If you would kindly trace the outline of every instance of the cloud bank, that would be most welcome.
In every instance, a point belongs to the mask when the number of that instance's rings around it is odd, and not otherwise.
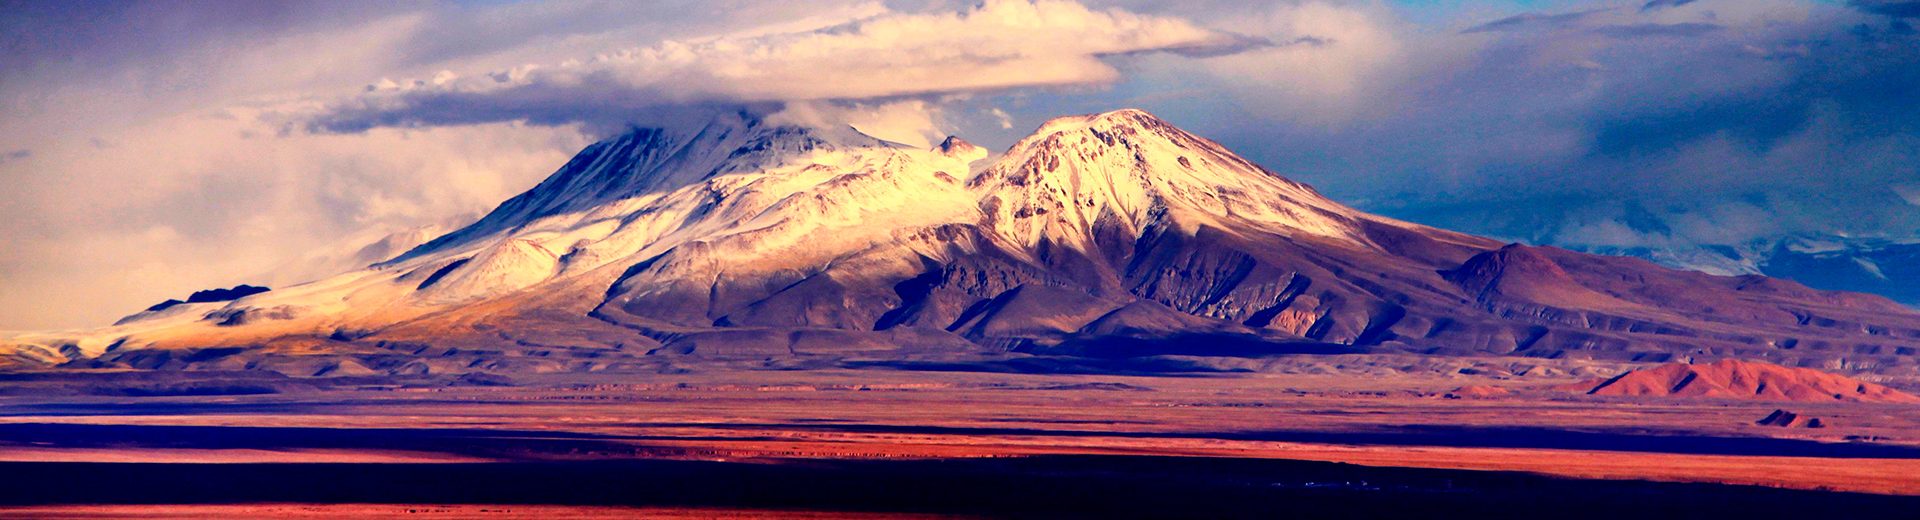
[[[1141,15],[1118,9],[1095,10],[1077,3],[1058,0],[991,0],[958,12],[911,13],[890,11],[855,21],[809,31],[671,41],[554,64],[521,66],[467,77],[444,71],[430,78],[377,83],[361,95],[335,102],[304,118],[309,129],[324,132],[358,132],[381,127],[420,127],[518,121],[539,125],[584,123],[619,126],[647,110],[663,107],[805,101],[874,100],[997,91],[1016,88],[1113,83],[1121,76],[1107,60],[1114,56],[1158,52],[1200,56],[1228,54],[1263,44],[1257,40],[1207,29],[1179,18]]]
[[[1920,215],[1895,188],[1920,176],[1920,68],[1920,42],[1894,6],[1856,3],[1855,8],[1804,1],[1650,2],[1642,9],[1599,6],[1459,19],[1422,28],[1400,25],[1409,12],[1312,3],[1290,8],[1295,13],[1323,10],[1341,15],[1292,16],[1284,34],[1332,34],[1330,48],[1298,56],[1284,69],[1318,71],[1309,78],[1348,78],[1351,89],[1291,87],[1304,80],[1242,77],[1220,81],[1248,110],[1236,121],[1195,125],[1265,163],[1369,209],[1405,218],[1518,240],[1575,246],[1686,247],[1702,244],[1737,244],[1795,234],[1920,235]],[[1374,27],[1382,44],[1357,45],[1337,32]],[[1353,55],[1339,64],[1372,63],[1367,67],[1303,66],[1343,51]],[[1268,50],[1217,60],[1245,63]]]

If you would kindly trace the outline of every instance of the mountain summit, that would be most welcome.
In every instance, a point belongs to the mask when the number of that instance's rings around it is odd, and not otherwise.
[[[369,268],[231,301],[181,303],[90,332],[26,334],[6,341],[15,362],[96,366],[248,366],[304,375],[342,370],[397,374],[478,371],[650,370],[704,361],[892,363],[915,359],[1247,359],[1301,352],[1407,352],[1431,355],[1502,355],[1656,361],[1685,357],[1750,357],[1795,364],[1912,372],[1920,342],[1920,316],[1880,297],[1818,291],[1763,277],[1723,277],[1664,269],[1644,261],[1514,245],[1365,214],[1141,110],[1056,118],[997,156],[955,136],[927,150],[891,143],[845,128],[820,129],[734,112],[686,128],[638,128],[590,146],[548,178],[474,223]],[[224,346],[227,357],[186,354]]]
[[[1111,227],[1117,232],[1136,236],[1163,221],[1191,232],[1203,227],[1258,233],[1306,234],[1356,242],[1365,240],[1357,225],[1358,213],[1326,199],[1304,185],[1287,180],[1235,155],[1216,144],[1181,130],[1145,112],[1129,109],[1090,116],[1057,118],[1044,124],[1036,133],[1016,143],[1001,160],[967,183],[980,195],[988,223],[1027,245],[1046,239],[1089,245],[1096,228]]]

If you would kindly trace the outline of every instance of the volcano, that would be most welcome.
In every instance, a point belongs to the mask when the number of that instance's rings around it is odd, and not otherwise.
[[[1041,360],[1085,366],[1164,366],[1171,360],[1266,357],[1318,353],[1388,353],[1436,356],[1516,356],[1649,362],[1736,357],[1834,369],[1913,372],[1920,343],[1920,314],[1877,296],[1823,291],[1760,276],[1725,277],[1663,268],[1647,261],[1512,244],[1366,214],[1141,110],[1053,119],[1000,154],[954,138],[927,149],[887,142],[848,128],[804,128],[740,111],[681,128],[636,128],[588,147],[549,177],[472,224],[361,270],[227,301],[179,303],[130,316],[114,326],[90,331],[22,334],[4,341],[11,363],[29,366],[268,369],[301,376],[331,373],[419,374],[472,372],[649,370],[707,362],[751,362],[806,366],[958,359]]]

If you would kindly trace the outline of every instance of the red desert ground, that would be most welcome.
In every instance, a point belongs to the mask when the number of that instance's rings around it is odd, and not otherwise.
[[[1920,313],[1871,295],[1827,292],[1760,276],[1723,277],[1668,269],[1640,260],[1510,244],[1362,213],[1140,110],[1057,118],[996,154],[955,138],[926,149],[731,113],[681,128],[639,128],[588,147],[548,179],[474,223],[367,267],[298,286],[210,291],[126,317],[108,328],[9,336],[0,417],[1,514],[20,517],[380,516],[433,517],[1200,516],[1615,516],[1648,510],[1715,518],[1920,512]]]

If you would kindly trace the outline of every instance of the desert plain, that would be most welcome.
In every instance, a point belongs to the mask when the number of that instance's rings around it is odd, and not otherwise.
[[[1534,370],[1535,376],[1433,368],[1356,378],[1352,366],[1384,367],[1394,360],[1355,356],[1323,373],[1031,374],[942,366],[786,370],[764,367],[712,367],[649,373],[295,380],[245,373],[129,372],[8,374],[0,409],[0,517],[388,516],[429,518],[604,517],[1032,516],[1401,516],[1432,508],[1498,517],[1527,516],[1546,507],[1561,517],[1593,517],[1632,511],[1772,517],[1827,511],[1847,517],[1920,508],[1920,407],[1906,403],[1794,402],[1674,396],[1656,398],[1589,395],[1592,369]],[[1820,420],[1820,426],[1761,424],[1777,411]]]

